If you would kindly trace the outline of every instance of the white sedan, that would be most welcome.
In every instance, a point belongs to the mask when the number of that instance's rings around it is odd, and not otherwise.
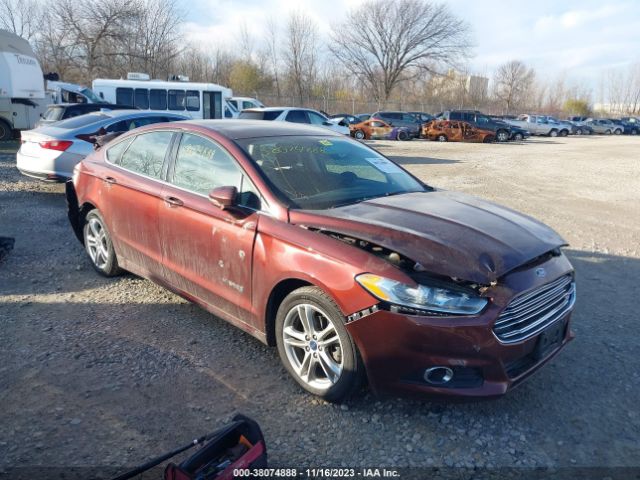
[[[332,122],[325,116],[316,110],[304,108],[286,107],[267,107],[265,108],[252,108],[241,111],[238,118],[242,119],[261,120],[283,121],[315,125],[327,128],[341,134],[350,135],[349,128]]]
[[[139,110],[103,110],[67,119],[21,133],[21,146],[17,154],[17,168],[22,174],[43,180],[54,181],[64,181],[72,176],[74,166],[93,151],[93,136],[101,134],[127,131],[145,125],[189,119],[183,115],[159,111]]]

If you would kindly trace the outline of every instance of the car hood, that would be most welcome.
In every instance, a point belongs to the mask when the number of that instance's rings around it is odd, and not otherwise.
[[[376,244],[397,252],[421,264],[426,270],[436,274],[487,285],[493,282],[506,273],[566,243],[555,231],[535,219],[498,205],[475,197],[459,193],[437,190],[430,192],[419,192],[373,199],[347,206],[324,210],[292,210],[290,219],[292,223],[339,233]]]

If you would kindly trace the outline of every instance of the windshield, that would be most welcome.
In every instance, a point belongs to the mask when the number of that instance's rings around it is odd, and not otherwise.
[[[100,113],[91,113],[87,114],[74,117],[58,122],[55,126],[58,128],[71,129],[80,128],[109,118],[108,116]]]
[[[93,103],[101,103],[105,100],[101,100],[91,89],[87,88],[80,89],[80,93],[86,97]]]
[[[370,148],[358,142],[345,138],[330,136],[284,136],[239,140],[238,142],[259,167],[277,194],[292,208],[315,209],[326,209],[360,202],[367,199],[410,192],[427,191],[424,185],[394,163]]]

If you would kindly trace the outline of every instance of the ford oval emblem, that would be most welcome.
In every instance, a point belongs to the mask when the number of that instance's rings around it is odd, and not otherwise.
[[[542,278],[546,277],[546,270],[543,268],[537,268],[535,271],[536,276]]]

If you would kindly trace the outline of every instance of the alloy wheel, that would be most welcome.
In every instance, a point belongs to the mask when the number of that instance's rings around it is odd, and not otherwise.
[[[328,389],[339,380],[343,370],[343,347],[337,331],[333,323],[327,314],[319,308],[311,304],[303,303],[291,307],[284,320],[282,337],[287,359],[295,372],[303,382],[311,387],[322,390]]]
[[[104,269],[109,261],[109,250],[107,240],[107,235],[103,225],[97,217],[91,217],[88,222],[88,228],[86,231],[85,239],[86,249],[92,261],[97,268]]]

